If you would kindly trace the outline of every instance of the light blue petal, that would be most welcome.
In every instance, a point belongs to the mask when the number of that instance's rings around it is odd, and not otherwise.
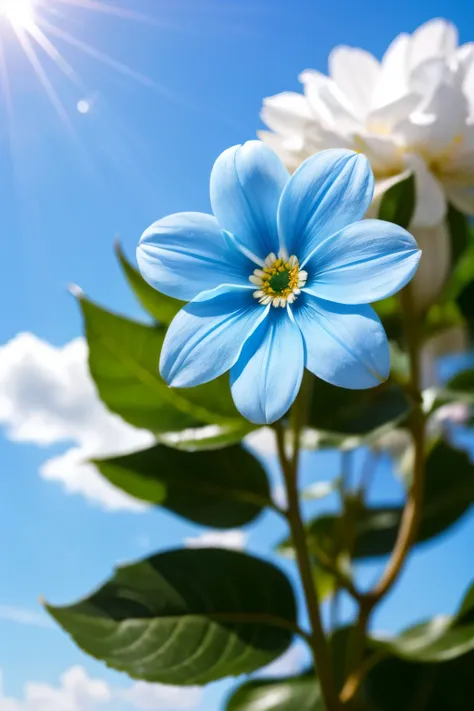
[[[367,219],[347,226],[318,245],[304,267],[308,273],[308,280],[304,290],[320,298],[346,304],[367,304],[391,296],[407,284],[415,274],[421,255],[414,238],[406,230],[391,223],[379,220]]]
[[[202,291],[212,289],[222,284],[248,285],[248,278],[255,268],[254,264],[232,245],[232,241],[223,234],[214,216],[189,212],[171,215],[160,220],[147,229],[141,238],[137,250],[137,260],[142,275],[147,282],[159,291],[177,299],[190,300]]]
[[[304,370],[304,348],[301,333],[289,311],[272,307],[268,316],[247,340],[238,361],[231,371],[231,388],[235,404],[244,417],[256,424],[270,424],[283,416],[291,406],[299,391]]]
[[[161,375],[171,387],[190,387],[202,384],[216,378],[231,368],[237,360],[247,338],[265,317],[268,312],[268,307],[264,307],[252,296],[253,288],[220,287],[199,295],[178,313],[168,329],[161,353],[160,364]]]
[[[371,388],[379,385],[387,379],[390,371],[390,354],[386,334],[375,311],[369,306],[349,306],[321,300],[305,293],[295,304],[294,312],[295,320],[302,332],[306,351],[306,367],[318,377],[334,385],[354,390]]]
[[[295,254],[302,264],[320,242],[350,224],[363,218],[372,200],[374,187],[374,178],[369,162],[365,156],[345,149],[328,149],[320,152],[305,161],[290,179],[283,192],[280,202],[278,214],[278,223],[280,238],[290,254]]]
[[[279,243],[277,227],[277,210],[282,191],[289,178],[289,174],[278,156],[266,145],[260,141],[250,141],[241,146],[235,146],[224,151],[217,160],[212,171],[210,185],[210,193],[212,209],[221,227],[233,234],[241,245],[262,260],[270,253],[279,251]]]

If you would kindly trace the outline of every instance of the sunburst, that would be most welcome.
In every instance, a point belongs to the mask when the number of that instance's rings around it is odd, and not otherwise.
[[[4,99],[7,107],[11,104],[10,89],[10,78],[7,73],[5,52],[3,40],[3,29],[11,27],[27,58],[56,111],[64,123],[69,124],[69,119],[60,97],[56,91],[42,62],[44,55],[55,62],[59,69],[80,87],[82,83],[76,71],[61,53],[57,45],[57,40],[67,43],[90,57],[131,78],[153,88],[161,89],[154,81],[76,37],[55,23],[55,18],[59,15],[64,18],[64,9],[91,11],[123,19],[155,24],[156,20],[125,7],[98,0],[0,0],[0,90],[3,84]],[[79,100],[78,107],[84,105]],[[85,113],[79,108],[80,113]]]
[[[0,17],[10,22],[12,26],[27,29],[35,24],[35,4],[34,0],[0,0]]]

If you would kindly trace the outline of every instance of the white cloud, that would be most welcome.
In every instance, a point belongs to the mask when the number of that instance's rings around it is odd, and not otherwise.
[[[133,708],[145,711],[154,711],[174,709],[188,709],[193,708],[198,705],[202,695],[201,689],[197,687],[177,687],[158,684],[148,684],[144,682],[137,682],[128,689],[117,694],[117,697],[130,704]]]
[[[136,682],[127,689],[112,686],[102,680],[92,679],[82,667],[72,667],[61,676],[58,687],[28,681],[24,688],[23,699],[14,699],[3,695],[0,670],[0,711],[117,711],[117,702],[122,702],[124,709],[135,709],[139,711],[173,711],[177,709],[189,709],[195,707],[201,699],[201,690],[196,687],[174,687],[157,684],[148,684],[144,682]]]
[[[247,540],[247,536],[245,532],[239,529],[224,531],[214,531],[206,532],[196,537],[186,538],[184,542],[187,548],[224,548],[236,550],[240,550],[244,549]]]
[[[91,679],[82,667],[73,667],[63,674],[60,679],[60,686],[56,688],[49,685],[29,682],[25,685],[24,696],[22,700],[5,697],[0,699],[0,711],[94,711],[101,705],[108,703],[112,698],[111,690],[105,681]]]
[[[295,643],[279,658],[259,672],[257,676],[272,677],[282,677],[294,675],[302,671],[309,661],[307,650],[304,644],[299,643]]]
[[[41,477],[60,483],[68,493],[82,495],[106,509],[140,511],[144,506],[108,483],[87,461],[92,457],[124,453],[148,446],[154,441],[151,433],[135,429],[108,411],[98,397],[87,368],[87,346],[83,338],[75,339],[63,347],[55,347],[29,333],[22,333],[0,348],[0,424],[4,425],[8,437],[15,441],[31,442],[41,446],[63,443],[74,443],[65,454],[47,460],[40,470]]]
[[[27,609],[18,606],[0,605],[0,620],[8,621],[20,624],[46,628],[53,627],[53,623],[45,613]]]
[[[264,456],[275,455],[277,454],[276,440],[274,431],[269,427],[263,427],[249,434],[245,439],[246,444],[257,454]]]

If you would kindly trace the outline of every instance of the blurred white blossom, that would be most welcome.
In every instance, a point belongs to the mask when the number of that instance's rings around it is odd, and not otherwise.
[[[277,150],[291,169],[295,169],[306,157],[321,149],[332,147],[346,147],[367,154],[377,179],[376,195],[411,171],[415,174],[418,200],[413,222],[415,226],[429,227],[439,224],[446,214],[446,196],[461,211],[474,215],[474,43],[459,46],[455,25],[440,19],[435,19],[421,26],[412,35],[401,34],[391,44],[380,62],[366,50],[342,46],[336,47],[329,56],[329,77],[315,70],[306,70],[299,76],[304,88],[304,95],[287,92],[265,99],[261,117],[272,132],[261,131],[261,138]]]
[[[411,229],[425,252],[414,283],[421,309],[437,297],[450,268],[449,236],[444,224],[448,201],[463,213],[474,215],[474,42],[459,46],[457,28],[443,19],[434,19],[421,26],[411,35],[403,33],[395,38],[380,61],[367,51],[346,46],[336,47],[329,56],[329,76],[310,69],[303,71],[299,77],[305,93],[286,92],[264,99],[261,117],[271,131],[260,131],[260,137],[277,151],[290,170],[294,170],[310,155],[325,148],[344,147],[364,153],[370,160],[376,179],[374,207],[387,189],[411,173],[415,176],[417,201]]]

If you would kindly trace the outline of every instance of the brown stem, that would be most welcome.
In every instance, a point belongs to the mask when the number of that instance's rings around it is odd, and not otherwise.
[[[397,540],[388,563],[383,574],[373,589],[363,596],[360,602],[360,610],[353,637],[353,650],[351,671],[342,690],[340,698],[346,703],[351,701],[355,696],[365,673],[363,666],[363,657],[365,650],[365,641],[372,611],[391,589],[400,575],[406,563],[408,554],[417,537],[421,518],[424,490],[425,468],[425,417],[422,406],[420,374],[420,323],[413,309],[409,286],[401,293],[401,298],[406,341],[410,358],[410,391],[413,401],[409,424],[414,445],[415,455],[412,481],[408,492]]]
[[[341,707],[334,681],[330,652],[322,622],[318,597],[314,583],[306,534],[300,508],[297,477],[298,472],[299,446],[303,415],[298,411],[293,413],[292,419],[294,438],[294,443],[291,461],[286,457],[285,447],[284,432],[279,422],[275,426],[279,456],[285,481],[288,500],[287,515],[306,602],[311,628],[309,639],[315,667],[320,685],[322,694],[327,711],[340,711]],[[297,401],[293,407],[298,410],[302,403]]]

